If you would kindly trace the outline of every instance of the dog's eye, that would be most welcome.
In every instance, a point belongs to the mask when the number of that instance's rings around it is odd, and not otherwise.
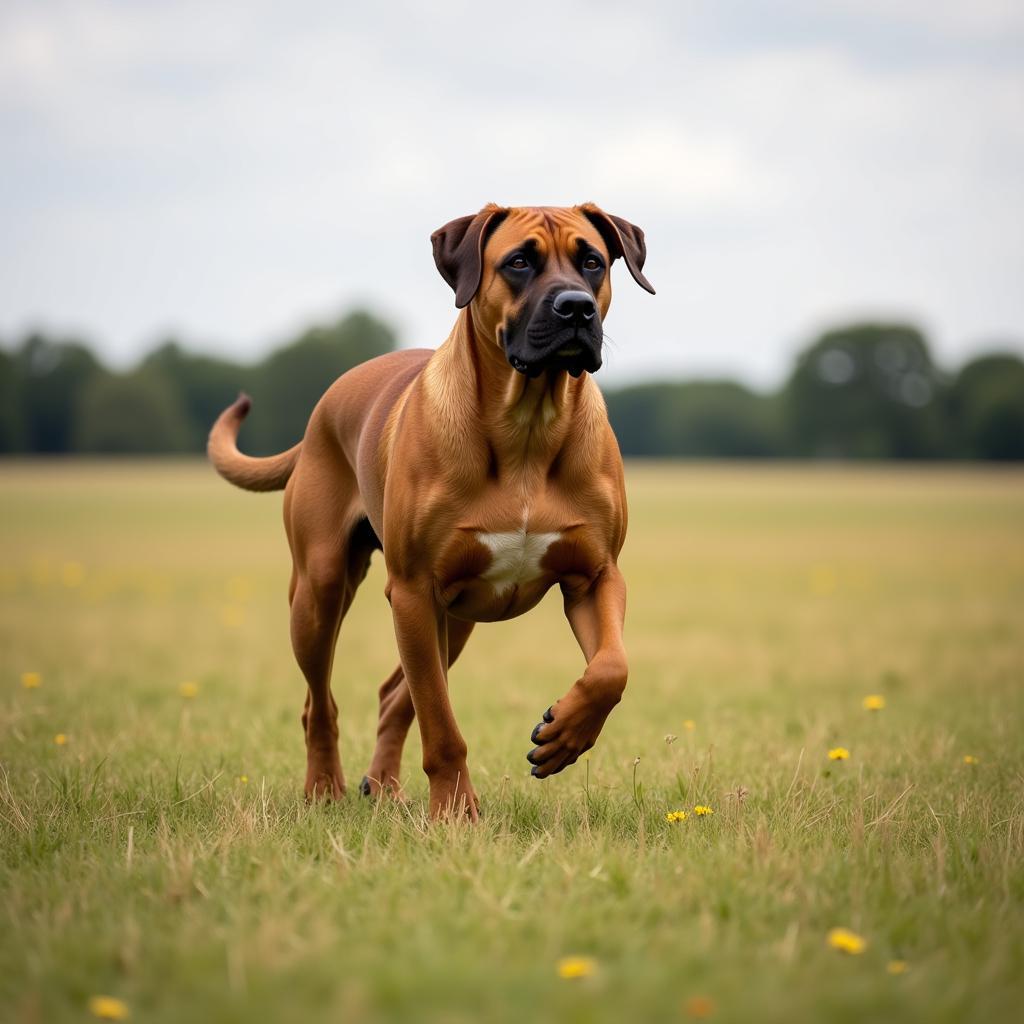
[[[603,265],[599,258],[592,255],[585,258],[582,265],[584,270],[591,271],[597,271],[603,269]]]
[[[518,254],[513,256],[505,262],[505,267],[512,270],[523,270],[528,269],[530,265],[527,259],[522,254]]]

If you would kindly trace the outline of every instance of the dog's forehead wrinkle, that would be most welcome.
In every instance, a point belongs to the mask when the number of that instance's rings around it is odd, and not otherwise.
[[[592,248],[607,259],[611,258],[605,242],[591,222],[576,208],[550,207],[512,207],[487,242],[488,255],[493,265],[499,264],[515,251],[529,247],[535,250],[542,259],[563,268],[574,261],[584,248]]]
[[[589,221],[582,218],[578,211],[571,208],[545,207],[536,208],[526,207],[524,208],[512,208],[498,230],[499,233],[504,231],[524,233],[537,231],[552,238],[557,238],[567,232],[589,228]]]

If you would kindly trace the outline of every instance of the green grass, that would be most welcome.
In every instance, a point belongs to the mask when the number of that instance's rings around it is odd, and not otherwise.
[[[0,465],[0,1019],[22,1021],[86,1020],[91,994],[121,997],[136,1021],[654,1021],[686,1019],[689,998],[713,999],[716,1021],[1014,1020],[1024,995],[1024,479],[1019,471],[691,465],[630,467],[631,531],[623,561],[629,587],[630,688],[588,761],[541,785],[528,777],[529,735],[541,712],[577,678],[581,661],[554,595],[517,622],[478,627],[451,683],[485,817],[479,828],[426,824],[418,741],[406,752],[407,807],[350,797],[336,806],[303,804],[302,685],[287,642],[287,559],[278,498],[236,492],[198,463]],[[376,687],[396,661],[378,559],[342,632],[335,676],[343,763],[353,790],[373,748]],[[849,926],[869,941],[860,957],[826,947],[831,927]],[[581,982],[558,978],[559,957],[593,956],[597,972]],[[667,825],[665,811],[710,803],[714,817]],[[883,712],[861,709],[868,693],[885,695]],[[42,686],[22,688],[24,671],[41,672]],[[852,751],[845,763],[826,758],[836,745]],[[891,959],[907,960],[907,974],[886,973]],[[179,695],[183,680],[199,684],[196,698]]]

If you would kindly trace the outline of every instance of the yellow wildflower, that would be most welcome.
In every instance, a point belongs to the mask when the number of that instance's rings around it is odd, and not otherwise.
[[[89,1001],[89,1010],[95,1017],[106,1020],[126,1020],[129,1016],[128,1005],[118,998],[107,996],[92,996]]]
[[[187,681],[181,683],[179,686],[179,692],[182,697],[188,699],[195,698],[199,692],[199,684],[193,681]]]
[[[238,776],[238,782],[242,784],[248,784],[248,776],[243,774],[243,775]]]
[[[221,613],[221,620],[224,626],[231,628],[239,627],[244,623],[245,617],[245,609],[237,605],[227,605],[222,608]]]
[[[865,710],[873,711],[877,711],[885,708],[886,702],[884,696],[875,694],[866,696],[863,700],[862,705]]]
[[[887,972],[891,975],[898,975],[906,973],[909,969],[909,964],[904,960],[897,960],[899,959],[889,961],[886,968]]]
[[[559,959],[557,967],[559,977],[563,979],[581,979],[591,976],[596,971],[596,961],[590,957],[571,956]]]
[[[690,731],[694,731],[696,727],[695,721],[691,719],[688,719],[683,722],[683,726],[685,730]]]
[[[54,743],[59,746],[63,746],[68,742],[68,738],[66,734],[62,733],[59,733],[54,736]]]
[[[979,763],[979,759],[976,756],[967,754],[963,758],[963,763],[966,765],[976,765]]]
[[[824,596],[831,595],[837,590],[839,583],[839,578],[835,569],[829,565],[817,565],[812,568],[809,580],[809,585],[813,594]]]
[[[23,672],[21,676],[21,683],[24,688],[30,689],[39,687],[42,683],[42,677],[40,673],[32,671],[27,672]]]
[[[715,1008],[715,1002],[706,996],[693,996],[688,999],[685,1004],[685,1012],[689,1017],[697,1019],[705,1019],[710,1017],[714,1014]]]
[[[683,810],[678,810],[666,813],[665,820],[670,823],[685,821],[688,817],[688,813]]]
[[[63,585],[68,588],[75,588],[81,586],[85,578],[85,571],[82,564],[76,561],[72,561],[64,564],[61,571],[61,577]]]
[[[696,805],[693,810],[693,813],[697,816],[707,816],[715,814],[713,810],[710,806],[704,805]]]
[[[828,946],[848,954],[855,955],[863,953],[867,946],[866,939],[844,927],[838,927],[830,930],[827,936]]]
[[[253,589],[252,582],[249,578],[239,575],[230,577],[226,582],[225,587],[225,594],[233,601],[237,603],[245,603],[250,597]]]
[[[848,749],[843,747],[837,747],[829,750],[828,753],[829,760],[845,760],[850,757],[850,753]]]

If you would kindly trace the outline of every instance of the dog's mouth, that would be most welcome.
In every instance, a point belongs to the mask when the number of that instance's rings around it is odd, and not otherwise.
[[[601,367],[601,360],[598,354],[587,349],[583,346],[565,346],[542,358],[528,362],[515,355],[508,355],[508,360],[513,369],[533,379],[538,377],[547,370],[564,370],[574,378],[578,378],[585,372],[594,372]]]
[[[537,378],[547,370],[566,371],[576,379],[586,372],[594,372],[601,367],[601,329],[587,326],[573,326],[546,330],[535,328],[527,331],[525,338],[508,339],[502,332],[500,336],[506,350],[506,358],[514,370],[531,378]]]

